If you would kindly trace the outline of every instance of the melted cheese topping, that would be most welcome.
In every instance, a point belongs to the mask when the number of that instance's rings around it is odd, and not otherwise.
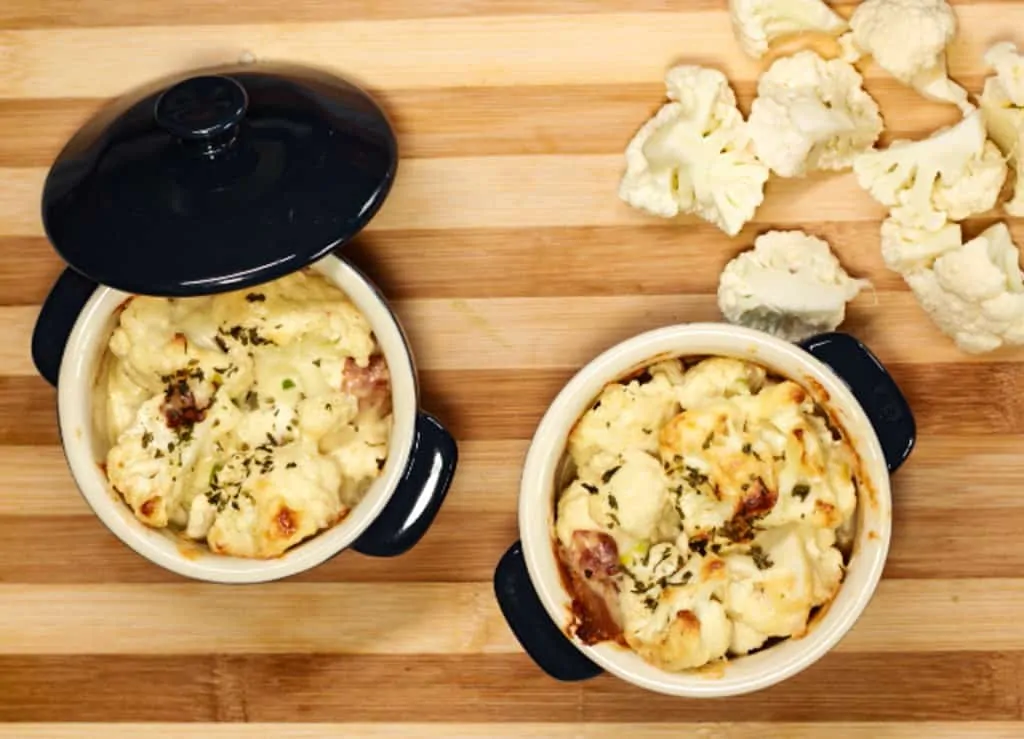
[[[96,425],[110,445],[106,460],[107,478],[142,522],[157,528],[169,527],[195,540],[205,540],[213,552],[243,557],[272,558],[343,519],[378,475],[387,455],[391,427],[390,386],[387,369],[368,322],[340,290],[316,273],[303,271],[256,288],[213,296],[182,299],[135,297],[124,307],[112,336],[99,380]]]
[[[600,593],[612,593],[608,613],[617,614],[625,641],[643,658],[667,670],[679,671],[755,650],[771,638],[797,637],[805,633],[813,610],[834,598],[844,574],[843,547],[852,539],[860,474],[858,459],[841,431],[804,388],[791,381],[771,378],[761,366],[733,359],[708,358],[686,369],[680,361],[660,363],[639,379],[609,385],[575,427],[567,445],[576,473],[559,498],[554,529],[566,564],[593,561],[577,551],[582,541],[613,542],[619,558],[612,589],[602,582]],[[594,583],[594,573],[582,572],[575,580]],[[588,538],[573,537],[576,531],[599,532]]]

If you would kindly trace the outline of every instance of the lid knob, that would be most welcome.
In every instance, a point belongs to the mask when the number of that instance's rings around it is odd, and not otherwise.
[[[157,124],[167,132],[181,139],[191,141],[214,139],[232,133],[245,115],[249,97],[241,84],[234,79],[226,76],[209,75],[194,77],[183,81],[166,90],[156,101],[154,114]]]

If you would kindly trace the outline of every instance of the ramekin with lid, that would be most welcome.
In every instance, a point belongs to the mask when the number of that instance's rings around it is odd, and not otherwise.
[[[890,476],[909,456],[915,441],[915,425],[910,408],[895,382],[868,349],[847,334],[825,334],[794,345],[760,332],[723,324],[690,324],[667,327],[642,334],[608,349],[580,370],[557,395],[539,424],[529,448],[522,473],[518,512],[520,540],[505,553],[495,572],[495,591],[504,616],[525,650],[544,671],[558,680],[584,680],[606,671],[641,688],[675,696],[701,698],[732,696],[764,689],[806,669],[834,647],[851,628],[870,601],[881,576],[888,551],[892,527]],[[664,358],[728,356],[758,363],[775,374],[801,384],[836,417],[858,455],[868,484],[858,500],[857,531],[843,582],[835,598],[814,617],[805,636],[782,641],[752,654],[731,658],[708,669],[672,673],[655,667],[627,648],[611,642],[586,645],[574,635],[573,598],[563,582],[553,529],[563,461],[570,431],[604,387]]]
[[[385,200],[397,172],[397,143],[385,115],[367,94],[344,81],[312,70],[243,67],[195,76],[127,98],[99,114],[69,142],[52,167],[43,191],[43,221],[52,244],[69,264],[43,305],[33,335],[32,356],[41,375],[57,387],[59,427],[69,468],[80,490],[100,520],[129,547],[161,567],[194,579],[226,583],[253,583],[283,578],[307,570],[350,547],[368,555],[393,556],[405,552],[424,535],[446,496],[458,461],[455,440],[435,418],[420,410],[414,357],[398,320],[373,282],[335,251],[363,228]],[[121,306],[132,294],[178,297],[212,294],[259,285],[300,269],[314,270],[343,291],[369,323],[389,369],[392,401],[392,425],[388,456],[379,477],[345,519],[272,559],[248,559],[215,554],[166,530],[155,530],[140,522],[109,483],[101,465],[106,450],[93,425],[94,384]]]

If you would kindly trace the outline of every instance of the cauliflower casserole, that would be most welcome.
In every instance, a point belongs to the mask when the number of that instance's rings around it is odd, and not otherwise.
[[[255,288],[212,296],[175,299],[134,296],[122,307],[98,376],[94,409],[96,426],[108,446],[105,468],[110,484],[143,523],[155,528],[166,528],[206,544],[214,553],[263,559],[278,556],[299,542],[341,521],[360,500],[386,461],[391,425],[391,396],[388,369],[367,320],[338,288],[313,271],[303,271]]]
[[[762,367],[739,359],[715,358],[659,361],[632,378],[608,385],[571,431],[553,531],[565,582],[573,597],[573,634],[584,642],[618,641],[663,670],[679,671],[751,652],[784,638],[804,635],[816,610],[830,602],[839,589],[854,533],[859,491],[866,487],[857,456],[839,425],[809,391],[794,382],[772,376]]]

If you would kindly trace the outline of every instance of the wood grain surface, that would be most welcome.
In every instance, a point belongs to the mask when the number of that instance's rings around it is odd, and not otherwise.
[[[754,222],[733,240],[697,222],[668,223],[631,211],[615,196],[624,144],[662,100],[662,72],[678,61],[714,64],[727,73],[746,108],[763,65],[743,57],[733,39],[724,0],[5,0],[0,3],[0,722],[0,737],[556,737],[936,737],[1024,737],[1024,352],[965,357],[930,325],[900,279],[883,267],[877,242],[881,209],[859,190],[851,174],[772,182]],[[408,329],[422,369],[425,407],[438,414],[460,439],[462,463],[447,504],[421,545],[402,558],[377,561],[350,552],[285,583],[237,588],[192,583],[153,566],[120,544],[90,513],[65,469],[55,422],[55,392],[34,374],[27,347],[36,312],[62,265],[42,234],[38,202],[45,171],[67,137],[110,98],[165,76],[238,60],[241,55],[322,66],[360,82],[378,95],[398,129],[403,157],[393,194],[375,221],[345,252],[384,288]],[[498,613],[489,580],[500,553],[515,539],[518,472],[529,439],[548,402],[580,365],[617,340],[668,323],[718,319],[714,296],[719,271],[759,230],[798,226],[829,239],[851,272],[872,278],[875,288],[854,302],[846,328],[872,346],[900,382],[918,417],[919,448],[895,480],[895,533],[885,578],[864,617],[837,649],[808,671],[762,694],[717,701],[688,701],[647,694],[608,676],[571,686],[550,681],[523,654]],[[985,75],[981,52],[997,39],[1024,40],[1024,1],[964,0],[955,4],[962,29],[948,56],[952,75],[976,94]],[[953,107],[930,104],[868,64],[866,85],[882,106],[889,139],[918,137],[957,118]],[[964,225],[972,236],[999,216],[995,212]],[[1024,244],[1024,222],[1009,223],[1018,242]]]

